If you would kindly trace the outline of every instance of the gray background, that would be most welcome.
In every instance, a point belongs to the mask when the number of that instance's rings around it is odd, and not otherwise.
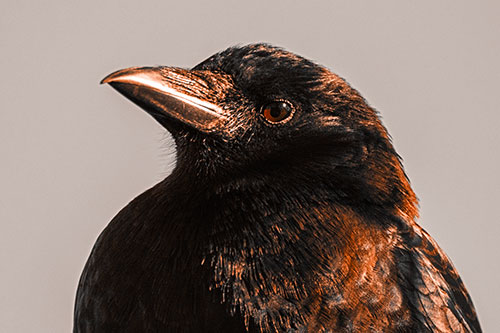
[[[406,170],[421,201],[421,223],[436,239],[453,260],[473,297],[485,332],[498,331],[499,293],[498,201],[500,197],[499,156],[500,5],[495,1],[253,1],[158,2],[122,1],[3,1],[0,7],[0,185],[0,257],[0,332],[68,332],[71,327],[74,296],[78,278],[95,239],[111,218],[134,197],[166,176],[172,166],[173,149],[169,135],[147,115],[107,86],[99,86],[98,81],[113,70],[135,65],[163,65],[192,66],[217,51],[234,44],[265,41],[282,46],[323,64],[347,79],[379,110],[405,163]]]

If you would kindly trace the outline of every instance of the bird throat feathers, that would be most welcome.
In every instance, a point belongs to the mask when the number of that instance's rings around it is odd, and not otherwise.
[[[362,168],[339,167],[335,172],[308,178],[307,172],[298,173],[291,179],[293,173],[288,172],[286,177],[276,177],[276,173],[249,172],[243,177],[230,177],[230,181],[221,182],[195,181],[185,182],[188,177],[177,177],[175,172],[163,182],[162,196],[169,195],[168,201],[176,201],[175,207],[185,207],[185,214],[190,215],[197,224],[168,226],[169,239],[184,239],[183,250],[170,250],[193,256],[186,260],[201,264],[211,276],[209,288],[217,294],[233,314],[238,313],[244,317],[247,328],[254,324],[264,331],[278,330],[282,327],[299,327],[308,315],[314,317],[324,305],[313,303],[321,295],[338,295],[338,310],[356,308],[358,304],[351,304],[337,292],[343,289],[356,290],[358,287],[344,288],[347,283],[364,283],[373,297],[383,292],[370,285],[367,281],[355,281],[350,278],[359,275],[359,271],[373,272],[375,265],[385,265],[383,261],[372,262],[370,258],[380,257],[390,263],[392,259],[390,252],[395,243],[394,225],[402,220],[412,223],[417,214],[416,201],[398,157],[385,148],[378,151],[376,146],[371,153],[381,155]],[[404,309],[398,303],[401,295],[393,295],[391,299],[382,299],[377,306],[395,307],[394,312],[403,316]],[[352,299],[360,300],[363,296],[359,295]],[[324,283],[329,276],[331,281]]]

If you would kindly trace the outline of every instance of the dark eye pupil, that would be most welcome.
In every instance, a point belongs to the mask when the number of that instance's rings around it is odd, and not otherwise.
[[[276,104],[271,107],[270,113],[272,117],[277,118],[285,111],[285,107],[282,102],[278,104]]]

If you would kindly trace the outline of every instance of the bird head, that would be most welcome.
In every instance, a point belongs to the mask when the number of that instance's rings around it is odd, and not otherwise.
[[[416,214],[416,199],[388,135],[377,114],[358,93],[342,79],[324,67],[295,54],[267,44],[254,44],[241,47],[233,47],[212,56],[191,69],[172,67],[138,67],[121,70],[111,74],[103,80],[145,110],[171,133],[177,145],[177,163],[174,172],[189,173],[200,183],[206,182],[221,183],[245,177],[259,179],[269,184],[294,183],[299,187],[329,186],[338,198],[347,202],[364,202],[393,210],[413,218]]]

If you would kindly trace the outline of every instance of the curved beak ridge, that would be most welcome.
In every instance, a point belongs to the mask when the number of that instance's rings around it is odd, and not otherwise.
[[[226,118],[222,108],[210,101],[213,97],[203,77],[199,75],[193,75],[192,71],[173,67],[134,67],[117,71],[104,78],[101,83],[107,83],[147,112],[165,127],[174,119],[204,132],[210,132],[217,128]]]

